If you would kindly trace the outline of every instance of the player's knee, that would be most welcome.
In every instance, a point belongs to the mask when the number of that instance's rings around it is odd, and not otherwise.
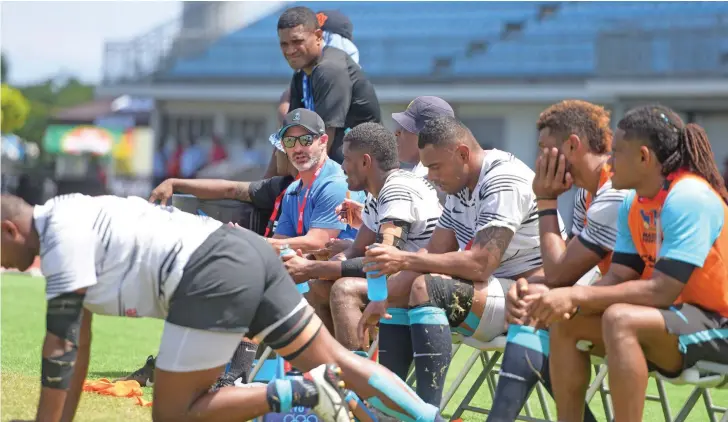
[[[155,397],[155,404],[152,408],[152,422],[183,422],[189,420],[186,416],[184,411],[175,411],[167,406],[159,405],[157,403],[158,401]]]
[[[347,277],[339,279],[332,285],[330,295],[330,304],[333,306],[340,304],[349,303],[356,300],[361,296],[366,294],[366,283],[362,279]]]
[[[412,307],[421,305],[426,303],[430,300],[428,292],[427,282],[425,274],[420,276],[416,277],[412,285],[410,293],[409,304]]]
[[[313,279],[308,281],[310,290],[305,295],[306,300],[313,305],[324,306],[328,307],[329,303],[332,286],[333,282],[326,280]]]
[[[635,319],[632,312],[630,310],[631,306],[622,304],[614,304],[607,308],[602,315],[602,332],[605,338],[610,337],[620,336],[633,331],[634,327]]]
[[[568,326],[572,325],[567,321],[561,321],[551,325],[549,328],[549,334],[550,342],[554,343],[575,342],[573,330]]]

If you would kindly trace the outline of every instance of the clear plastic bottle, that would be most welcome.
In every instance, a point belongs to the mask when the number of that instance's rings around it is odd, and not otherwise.
[[[283,245],[283,246],[280,250],[280,257],[284,257],[292,255],[296,255],[296,252],[287,245]],[[303,282],[305,283],[296,284],[296,286],[298,290],[301,294],[303,294],[307,293],[310,289],[308,282]]]

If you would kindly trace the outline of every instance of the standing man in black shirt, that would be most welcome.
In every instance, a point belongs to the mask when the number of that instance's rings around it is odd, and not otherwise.
[[[342,143],[345,131],[365,122],[381,123],[380,106],[373,86],[364,74],[360,67],[348,54],[337,48],[324,48],[323,32],[316,14],[309,8],[299,6],[286,9],[278,20],[278,32],[281,49],[290,66],[295,70],[290,87],[290,110],[303,107],[316,112],[324,121],[330,139],[328,156],[339,163],[343,162]]]

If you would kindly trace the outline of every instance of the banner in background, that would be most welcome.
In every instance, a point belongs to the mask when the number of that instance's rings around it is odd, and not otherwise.
[[[124,133],[120,130],[110,129],[87,125],[49,125],[44,136],[43,143],[45,151],[51,154],[63,154],[78,155],[87,153],[99,156],[103,156],[111,154],[114,149],[119,147],[124,140]]]

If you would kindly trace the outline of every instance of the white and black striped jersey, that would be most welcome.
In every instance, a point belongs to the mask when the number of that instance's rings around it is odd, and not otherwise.
[[[164,318],[167,314],[169,301],[179,282],[183,269],[191,255],[213,231],[221,227],[222,223],[213,219],[187,213],[170,206],[157,206],[137,197],[122,198],[113,196],[92,197],[78,194],[60,196],[34,208],[34,224],[40,238],[40,254],[41,270],[46,279],[46,295],[48,299],[67,293],[86,288],[85,307],[95,313],[110,315]]]
[[[608,252],[613,250],[616,241],[617,231],[617,224],[619,209],[629,190],[613,190],[611,180],[607,180],[598,190],[591,203],[587,205],[588,192],[582,188],[578,189],[575,199],[572,232],[572,236],[577,236],[588,246],[595,245],[600,249]]]
[[[376,199],[369,193],[366,199],[362,216],[363,224],[372,231],[378,233],[381,222],[396,220],[410,223],[410,228],[404,250],[414,252],[426,246],[436,226],[442,212],[442,208],[439,202],[436,190],[431,184],[421,177],[404,170],[398,170],[390,173]]]
[[[529,167],[510,153],[494,149],[486,151],[482,166],[479,180],[472,193],[467,187],[454,195],[448,195],[444,211],[437,226],[454,231],[460,248],[464,250],[479,231],[492,226],[510,229],[515,233],[502,258],[500,267],[492,274],[497,277],[511,278],[528,271],[542,266],[536,198],[531,186],[535,174]],[[565,238],[563,222],[559,216],[559,225]]]

